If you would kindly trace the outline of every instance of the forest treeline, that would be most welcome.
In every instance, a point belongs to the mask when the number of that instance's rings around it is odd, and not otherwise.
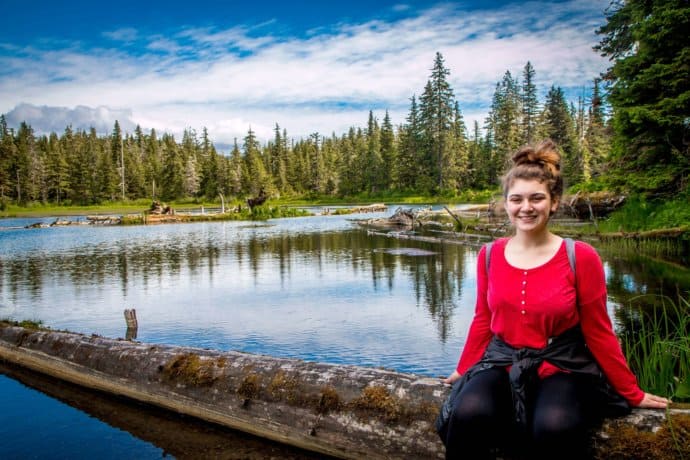
[[[658,2],[629,1],[610,8],[606,23],[598,32],[603,38],[595,49],[612,60],[612,67],[587,90],[589,97],[568,102],[562,89],[554,84],[540,101],[533,65],[528,61],[518,77],[506,71],[496,85],[489,113],[483,124],[465,125],[460,106],[448,81],[450,73],[440,52],[436,54],[428,81],[418,96],[413,94],[405,122],[394,127],[387,111],[380,120],[370,111],[365,127],[351,127],[346,134],[326,136],[315,132],[306,139],[292,140],[285,129],[276,124],[273,138],[262,146],[250,128],[241,142],[236,140],[229,154],[218,153],[206,128],[199,133],[187,128],[179,142],[169,133],[146,132],[138,125],[133,133],[123,133],[117,121],[110,135],[98,135],[94,129],[82,130],[67,126],[63,132],[37,136],[27,122],[14,129],[8,127],[4,116],[0,116],[0,201],[18,203],[94,204],[107,201],[155,198],[168,201],[192,198],[215,200],[220,193],[227,198],[257,195],[261,189],[271,197],[384,196],[387,192],[452,196],[467,190],[494,189],[511,153],[524,144],[551,137],[560,147],[563,158],[563,171],[567,186],[587,189],[624,188],[652,195],[686,194],[690,161],[688,154],[690,107],[690,48],[684,39],[690,17],[689,7],[684,1]]]
[[[419,98],[413,95],[405,124],[394,127],[387,112],[380,122],[370,111],[365,128],[352,128],[342,135],[323,136],[317,133],[293,142],[285,130],[276,125],[274,138],[262,146],[251,129],[240,143],[236,142],[228,156],[217,152],[206,128],[199,134],[188,128],[179,142],[169,133],[144,132],[139,126],[131,133],[123,133],[117,121],[110,135],[100,136],[93,130],[74,130],[68,126],[63,133],[36,136],[29,125],[22,123],[16,131],[7,128],[4,118],[0,118],[2,158],[2,196],[20,203],[36,201],[57,203],[90,204],[110,200],[155,197],[165,200],[196,198],[238,197],[256,194],[262,189],[270,196],[348,196],[396,191],[427,195],[452,194],[459,190],[494,188],[504,167],[507,153],[534,139],[550,137],[561,146],[566,162],[566,176],[572,185],[600,175],[610,139],[597,82],[588,105],[581,99],[576,107],[569,105],[561,88],[552,87],[543,102],[538,100],[534,68],[527,62],[521,82],[507,71],[496,87],[490,112],[483,129],[475,122],[469,135],[458,102],[448,81],[449,72],[438,52],[429,79]]]

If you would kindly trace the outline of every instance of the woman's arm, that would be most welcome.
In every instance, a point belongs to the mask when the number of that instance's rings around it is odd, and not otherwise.
[[[470,326],[467,339],[455,371],[448,379],[457,378],[480,360],[493,335],[490,328],[492,315],[487,302],[488,280],[486,270],[486,249],[484,246],[478,254],[476,271],[477,273],[477,294],[474,317]]]
[[[577,254],[576,272],[580,322],[585,341],[592,354],[614,389],[633,406],[648,407],[666,407],[668,399],[644,393],[640,388],[634,375],[630,369],[614,331],[606,307],[607,296],[603,266],[597,252],[590,246],[579,241],[576,246]]]

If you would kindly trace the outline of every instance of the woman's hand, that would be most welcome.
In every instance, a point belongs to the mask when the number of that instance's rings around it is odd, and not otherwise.
[[[663,409],[667,408],[671,401],[669,399],[651,394],[649,393],[645,393],[644,397],[637,407],[642,408],[650,408]]]
[[[460,378],[460,374],[459,374],[456,369],[451,375],[446,378],[442,379],[442,382],[446,384],[452,384],[457,380]]]

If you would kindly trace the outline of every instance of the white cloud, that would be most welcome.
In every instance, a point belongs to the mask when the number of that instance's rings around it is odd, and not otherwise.
[[[11,126],[18,126],[22,121],[26,121],[35,129],[40,126],[44,132],[51,132],[62,133],[69,124],[74,129],[88,129],[92,127],[100,134],[107,134],[112,132],[116,119],[124,131],[132,132],[136,125],[132,120],[132,111],[128,109],[114,109],[103,106],[94,108],[83,106],[77,106],[72,109],[65,107],[59,107],[37,106],[23,103],[6,113],[7,124]]]
[[[420,94],[430,73],[436,51],[441,52],[451,73],[450,80],[469,128],[475,118],[482,123],[496,83],[508,69],[517,78],[528,60],[532,62],[541,91],[553,84],[572,92],[587,86],[609,64],[591,49],[597,39],[593,31],[604,22],[605,1],[573,1],[556,3],[534,2],[515,4],[491,11],[463,11],[455,4],[442,4],[405,19],[339,25],[302,38],[271,35],[271,24],[223,29],[189,28],[168,36],[143,37],[138,31],[126,28],[107,33],[111,40],[143,42],[138,55],[115,49],[81,49],[76,46],[47,51],[28,49],[0,56],[0,108],[0,112],[30,113],[28,103],[41,112],[26,120],[38,131],[62,122],[57,131],[62,131],[71,116],[77,117],[77,106],[96,108],[79,114],[80,118],[109,107],[107,117],[120,116],[126,122],[179,135],[187,127],[207,127],[214,142],[231,143],[234,138],[243,139],[250,125],[261,139],[270,138],[276,122],[292,136],[305,137],[314,132],[343,134],[350,126],[364,126],[370,108],[381,119],[387,107],[395,124],[403,124],[411,95]]]
[[[111,40],[115,41],[119,41],[123,42],[128,43],[135,41],[138,37],[138,31],[133,28],[123,28],[115,30],[103,32],[103,36]]]

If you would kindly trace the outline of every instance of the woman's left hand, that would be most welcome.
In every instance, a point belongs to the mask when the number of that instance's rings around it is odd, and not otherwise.
[[[650,408],[663,409],[667,408],[672,401],[666,398],[654,395],[649,393],[645,393],[644,397],[637,407],[642,408]]]

